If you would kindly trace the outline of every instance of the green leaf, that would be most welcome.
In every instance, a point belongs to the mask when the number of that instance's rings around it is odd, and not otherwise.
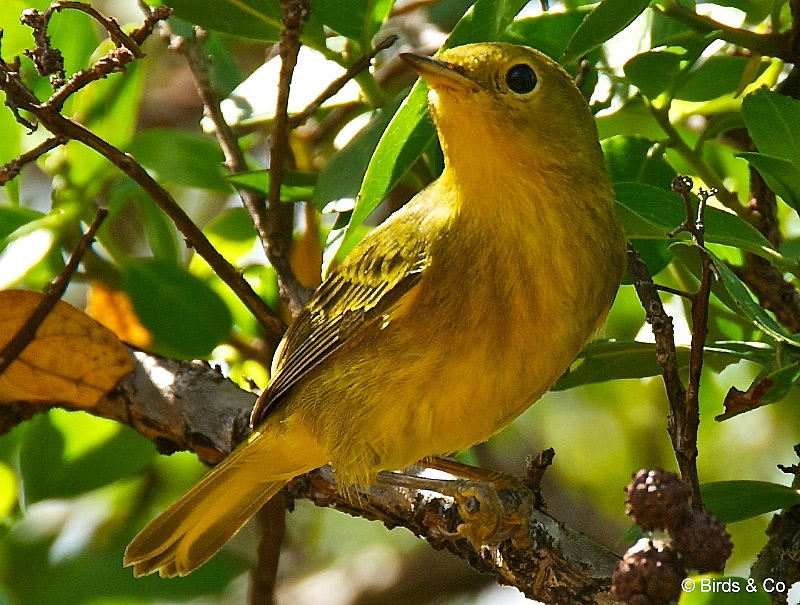
[[[148,194],[139,188],[138,184],[134,186],[139,190],[134,192],[148,244],[154,256],[175,263],[180,260],[182,249],[178,244],[175,226],[163,211]]]
[[[676,38],[683,37],[689,35],[696,35],[690,26],[676,20],[658,12],[653,11],[649,16],[650,20],[650,48],[673,45],[672,42]],[[694,8],[686,1],[681,3],[689,8]]]
[[[630,59],[623,67],[625,75],[645,96],[652,99],[669,89],[681,70],[682,56],[670,51],[648,51],[637,55]]]
[[[746,360],[763,365],[769,362],[775,356],[775,348],[766,343],[762,342],[724,341],[714,341],[706,344],[704,348],[704,356],[712,365],[716,371],[720,372],[727,365],[719,365],[715,357],[719,357],[719,360],[729,360],[733,358],[737,360]]]
[[[3,143],[0,147],[0,166],[14,159],[20,152],[22,128],[15,120],[11,112],[6,110],[6,97],[4,92],[0,92],[0,105],[3,109],[0,113],[0,139]]]
[[[181,185],[228,193],[232,191],[231,185],[226,182],[223,166],[224,156],[215,140],[200,134],[172,128],[153,128],[137,134],[126,149],[139,162],[160,182],[170,182]]]
[[[90,58],[100,42],[94,20],[88,15],[82,12],[74,11],[62,11],[53,16],[48,27],[48,33],[51,37],[52,46],[60,50],[64,59],[65,70],[68,77],[79,70],[88,67]]]
[[[777,195],[782,198],[784,202],[800,214],[800,168],[784,159],[755,152],[744,152],[736,155],[745,159],[757,170],[771,190]]]
[[[284,170],[280,197],[281,201],[292,202],[307,200],[312,197],[317,177],[316,173],[294,171],[290,170]],[[268,195],[270,184],[270,169],[263,169],[238,173],[225,177],[227,181],[250,188]]]
[[[344,8],[341,0],[314,0],[313,9],[324,25],[349,38],[358,42],[363,45],[368,45],[371,39],[388,16],[392,5],[392,0],[349,0]]]
[[[464,16],[454,27],[445,46],[449,48],[471,42],[491,41],[498,40],[501,35],[510,24],[517,13],[527,4],[527,0],[478,0],[473,6],[471,11]]]
[[[53,423],[49,416],[41,416],[36,420],[27,433],[20,452],[20,464],[23,477],[26,502],[30,503],[50,498],[69,498],[101,487],[119,479],[136,476],[158,455],[153,444],[136,433],[133,429],[120,425],[109,438],[72,459],[66,455],[64,435]]]
[[[134,63],[129,65],[124,73],[111,75],[107,78],[93,83],[77,92],[71,99],[73,113],[80,115],[82,123],[100,138],[118,147],[126,145],[133,135],[138,117],[145,72],[143,64]],[[106,180],[103,176],[105,173],[114,174],[116,170],[106,159],[84,145],[72,141],[64,147],[66,163],[69,167],[69,178],[75,185],[88,187],[81,193],[88,197],[94,196],[94,191],[103,187]],[[107,42],[100,47],[107,49],[112,46]]]
[[[527,0],[477,0],[473,5],[472,10],[463,16],[453,28],[447,40],[442,49],[450,48],[472,42],[486,42],[498,40],[500,36],[511,23],[519,11],[527,4]]]
[[[256,239],[256,232],[249,214],[243,207],[236,207],[227,210],[215,218],[208,226],[204,228],[204,232],[213,246],[226,258],[236,260],[251,250]]]
[[[372,156],[386,128],[400,106],[401,99],[375,112],[370,121],[347,145],[332,156],[320,173],[311,199],[318,209],[322,210],[327,203],[342,199],[355,199],[359,191]]]
[[[208,29],[240,37],[273,42],[279,40],[283,13],[278,0],[168,0],[164,3],[173,9],[175,16]],[[321,22],[313,10],[301,33],[301,41],[312,48],[325,49],[325,36]],[[147,0],[149,4],[156,6],[162,2]]]
[[[794,489],[783,485],[762,481],[734,480],[705,483],[701,485],[701,494],[703,502],[708,510],[724,523],[730,523],[755,517],[762,514],[791,507],[800,504],[800,493]]]
[[[123,262],[126,256],[124,242],[120,241],[118,225],[117,221],[130,221],[130,211],[127,206],[135,206],[134,215],[139,217],[149,246],[153,256],[178,263],[182,252],[179,248],[177,230],[172,222],[158,206],[149,194],[130,178],[125,177],[111,189],[107,204],[109,215],[98,233],[98,239],[110,256],[118,262]]]
[[[409,95],[394,116],[382,136],[367,168],[351,219],[340,247],[348,244],[354,228],[362,223],[391,189],[407,172],[435,135],[435,130],[427,114],[427,87],[421,82],[417,82]]]
[[[670,244],[669,251],[696,280],[696,284],[699,285],[702,275],[703,270],[700,256],[697,248],[691,241],[683,241]],[[737,302],[730,294],[723,284],[716,280],[712,280],[712,293],[720,303],[721,303],[737,316],[742,316],[741,310]]]
[[[123,264],[122,287],[129,295],[139,318],[156,339],[158,351],[173,357],[186,359],[207,357],[220,342],[229,335],[232,325],[230,312],[217,293],[205,283],[179,266],[160,259],[131,259]]]
[[[659,375],[660,369],[656,357],[655,344],[635,341],[617,341],[607,340],[590,342],[580,354],[572,368],[558,380],[551,390],[563,390],[586,384],[623,379],[635,379]],[[679,356],[681,365],[688,363],[688,354],[686,350],[681,350]]]
[[[637,95],[627,100],[616,112],[599,116],[596,120],[599,138],[603,139],[618,135],[632,135],[643,136],[652,140],[664,139],[665,134],[645,104],[641,96]]]
[[[551,389],[557,391],[584,385],[622,379],[636,379],[659,375],[661,370],[657,360],[656,343],[633,341],[599,340],[588,343],[568,372],[563,375]],[[708,343],[704,351],[704,360],[718,371],[745,359],[759,363],[766,363],[774,354],[774,349],[767,344],[742,342],[721,341]],[[677,350],[679,368],[689,367],[689,346],[678,345]]]
[[[734,112],[726,112],[712,115],[708,117],[707,123],[705,128],[701,134],[702,141],[708,141],[728,131],[745,127],[741,112],[738,111]]]
[[[366,33],[370,38],[374,36],[389,17],[391,13],[394,4],[394,0],[374,0],[371,2],[372,8],[368,15]]]
[[[348,0],[345,11],[340,0],[314,0],[312,8],[324,24],[342,35],[357,41],[362,41],[363,31],[367,21],[368,0]]]
[[[640,256],[647,266],[651,276],[656,277],[659,272],[669,265],[673,258],[670,249],[671,242],[658,239],[633,239],[629,241],[639,253]],[[623,277],[623,284],[632,284],[632,278],[627,270]]]
[[[746,16],[746,22],[750,24],[757,24],[764,20],[770,13],[774,4],[774,0],[697,0],[697,4],[716,4],[714,5],[736,8],[744,12]]]
[[[228,45],[234,47],[226,37],[217,33],[209,31],[207,41],[202,45],[211,60],[209,65],[212,88],[219,96],[225,97],[239,84],[243,81],[244,75]]]
[[[3,31],[2,46],[2,56],[7,62],[11,62],[14,57],[23,54],[24,49],[31,47],[32,43],[31,29],[20,24],[20,16],[23,10],[30,8],[35,8],[41,11],[45,11],[49,3],[38,0],[4,0],[0,5],[0,27]]]
[[[356,230],[386,195],[408,171],[424,151],[436,133],[427,113],[427,88],[421,81],[417,81],[384,132],[376,148],[365,174],[350,221],[337,249],[336,257],[341,258],[339,251],[352,247]],[[500,2],[493,0],[478,0],[470,11],[454,27],[443,49],[467,43],[496,40],[526,3],[526,0],[507,0]]]
[[[741,310],[751,321],[754,325],[776,340],[786,342],[795,346],[800,346],[800,337],[790,333],[781,326],[754,301],[746,287],[741,281],[725,263],[709,252],[711,258],[719,273],[722,282]]]
[[[678,194],[643,183],[622,182],[614,185],[618,203],[651,227],[643,230],[641,225],[633,224],[622,214],[623,225],[629,238],[651,239],[655,238],[666,238],[666,232],[672,230],[684,221],[686,212],[684,203]],[[744,249],[768,259],[774,259],[777,253],[766,238],[748,223],[733,214],[711,207],[706,207],[704,216],[706,241]],[[678,235],[675,239],[687,239],[686,233]]]
[[[572,35],[587,14],[591,11],[591,7],[578,7],[577,9],[564,12],[544,12],[536,16],[522,18],[514,21],[500,37],[501,41],[517,44],[527,45],[537,49],[554,59],[558,59],[563,53]]]
[[[634,135],[619,135],[602,140],[601,145],[606,160],[609,173],[613,183],[636,182],[649,184],[662,189],[668,189],[676,174],[674,170],[664,159],[662,155],[652,155],[656,143],[646,138]]]
[[[736,576],[709,575],[691,576],[683,581],[679,605],[771,605],[772,601],[769,597],[754,580]]]
[[[746,57],[721,55],[710,57],[695,69],[691,71],[675,92],[674,97],[678,99],[697,102],[711,100],[726,94],[731,94],[738,90],[744,73],[750,59]],[[762,61],[755,72],[753,79],[764,72],[768,65],[768,61]]]
[[[787,161],[794,165],[800,171],[800,101],[781,94],[770,92],[763,88],[746,96],[742,102],[742,113],[748,132],[760,153]]]
[[[602,44],[632,23],[648,6],[650,0],[603,0],[587,15],[570,40],[568,46],[563,55],[564,61],[571,61],[579,58],[591,50]]]
[[[800,378],[800,362],[796,362],[759,375],[748,390],[748,392],[753,392],[754,387],[758,387],[759,394],[758,399],[761,404],[768,404],[780,401],[787,395],[792,386],[794,386]]]
[[[18,228],[34,220],[42,218],[44,214],[22,207],[6,207],[0,206],[0,251],[9,243],[5,239]]]

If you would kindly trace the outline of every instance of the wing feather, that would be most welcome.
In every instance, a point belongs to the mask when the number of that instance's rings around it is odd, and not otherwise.
[[[278,358],[273,365],[273,377],[253,409],[251,420],[253,426],[260,424],[284,394],[310,371],[365,328],[384,314],[418,283],[430,261],[430,242],[421,236],[420,223],[424,218],[419,212],[407,207],[397,213],[362,241],[319,287],[288,330]],[[382,232],[391,229],[391,238]]]

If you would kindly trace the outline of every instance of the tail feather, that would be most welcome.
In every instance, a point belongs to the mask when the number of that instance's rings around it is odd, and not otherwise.
[[[124,565],[132,566],[136,577],[158,571],[163,578],[186,575],[207,561],[270,499],[294,476],[318,467],[326,462],[319,447],[305,430],[283,426],[281,432],[263,430],[256,433],[204,477],[201,481],[142,530],[127,547],[124,558]]]

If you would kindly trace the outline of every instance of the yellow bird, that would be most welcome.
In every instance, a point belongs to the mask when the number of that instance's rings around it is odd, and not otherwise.
[[[625,240],[616,215],[614,197],[591,112],[567,72],[543,54],[528,47],[486,42],[449,49],[436,58],[409,53],[401,56],[428,83],[430,110],[438,131],[445,161],[442,175],[366,237],[320,286],[288,331],[274,357],[271,379],[252,412],[253,434],[187,493],[140,532],[126,549],[124,562],[139,576],[157,571],[163,576],[186,575],[207,561],[291,478],[331,462],[339,486],[371,484],[381,470],[403,469],[427,457],[459,451],[490,437],[535,402],[562,374],[606,316],[618,287],[625,261]]]

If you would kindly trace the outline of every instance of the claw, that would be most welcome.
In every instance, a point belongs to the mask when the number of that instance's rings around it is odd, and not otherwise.
[[[535,506],[535,495],[518,481],[501,481],[497,483],[475,480],[462,480],[457,482],[453,495],[463,521],[457,528],[457,533],[471,543],[476,550],[487,544],[495,544],[511,538],[513,545],[522,547],[529,544],[528,522]]]

